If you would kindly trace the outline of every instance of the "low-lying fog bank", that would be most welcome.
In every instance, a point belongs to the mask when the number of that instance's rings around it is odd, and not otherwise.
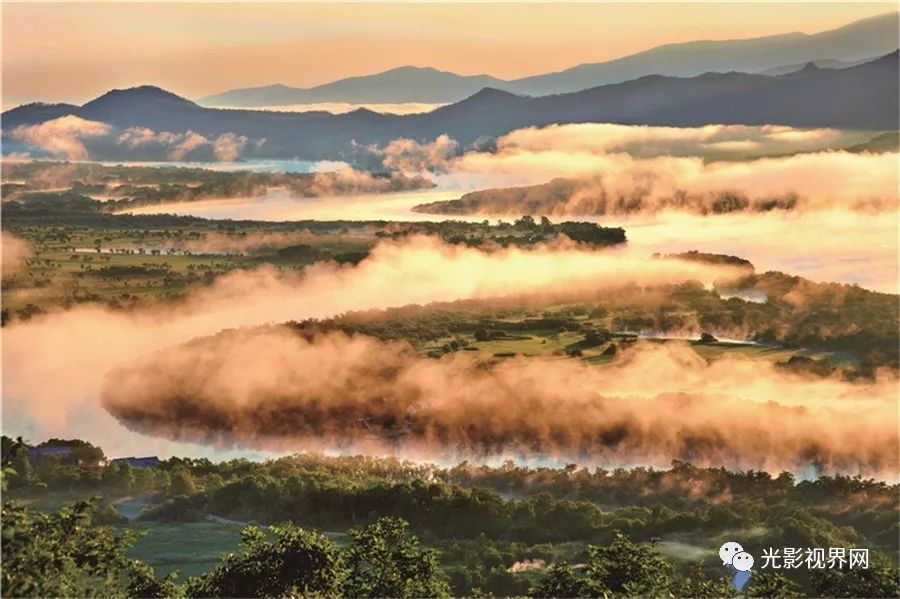
[[[741,213],[707,216],[669,211],[652,215],[598,216],[575,217],[571,219],[626,228],[629,248],[647,253],[675,253],[694,250],[740,256],[752,261],[759,271],[775,270],[803,276],[816,281],[857,284],[865,288],[890,293],[898,293],[898,214],[834,209],[820,211]],[[413,212],[412,208],[421,203],[458,197],[459,191],[439,190],[348,197],[294,198],[282,190],[272,190],[263,197],[139,207],[128,212],[138,214],[167,213],[205,217],[273,221],[314,219],[323,220],[463,221],[479,222],[489,218],[482,215],[445,216]],[[511,214],[501,218],[509,222],[522,214]]]
[[[100,405],[101,386],[106,379],[109,394],[132,388],[108,373],[143,359],[164,360],[184,354],[174,346],[224,329],[335,315],[346,311],[457,299],[495,297],[617,288],[625,284],[648,286],[692,280],[707,284],[718,282],[726,288],[745,270],[691,261],[656,259],[637,251],[597,251],[563,244],[528,250],[510,248],[491,252],[445,244],[432,238],[415,237],[399,242],[382,242],[357,266],[318,263],[301,274],[280,275],[268,267],[221,276],[212,286],[192,293],[183,303],[131,311],[118,311],[91,305],[39,316],[4,328],[3,383],[5,432],[36,438],[79,436],[109,448],[113,454],[211,455],[216,449],[173,442],[199,438],[171,434],[172,442],[125,431]],[[523,384],[539,396],[522,395],[518,413],[525,419],[529,409],[554,404],[552,389],[580,389],[584,394],[573,414],[592,405],[598,417],[613,404],[626,409],[621,431],[635,429],[647,439],[661,435],[681,439],[656,446],[609,453],[608,458],[662,464],[667,457],[694,456],[701,461],[775,468],[799,465],[764,460],[764,455],[780,455],[776,442],[782,436],[794,444],[781,448],[806,452],[821,468],[875,473],[891,466],[875,449],[890,446],[896,430],[887,414],[896,409],[896,378],[856,384],[827,380],[800,383],[797,393],[781,393],[782,377],[771,378],[750,360],[735,359],[722,368],[733,374],[719,380],[696,359],[666,350],[667,355],[638,360],[626,389],[625,378],[610,380],[575,362],[549,367],[560,370],[542,382],[528,372],[538,363],[516,361],[493,375],[454,361],[411,359],[410,372],[432,372],[445,378],[438,388],[451,389],[464,379],[488,385],[467,397],[503,397],[489,390],[494,383],[511,390]],[[222,401],[260,384],[276,390],[288,375],[328,371],[315,365],[324,357],[313,350],[296,359],[293,350],[277,351],[263,372],[250,363],[225,370],[248,373],[247,383],[231,387],[229,379],[199,366],[177,375],[166,368],[151,368],[158,384],[177,383],[183,375],[195,383],[205,381],[221,390]],[[453,440],[467,428],[460,422],[429,429],[428,440],[448,435],[446,450],[455,457],[471,454],[488,459],[497,457],[485,448],[588,459],[585,446],[601,429],[584,429],[573,438],[563,430],[547,431],[549,446],[523,439],[507,448],[508,433],[484,440],[484,448]],[[401,372],[381,361],[405,358],[392,347],[360,343],[337,351],[339,370],[351,379],[336,377],[329,383],[331,391],[351,393],[369,388],[367,376],[385,376],[386,390]],[[812,433],[784,431],[761,442],[761,429],[749,431],[747,422],[765,428],[769,416],[773,425],[831,431],[826,436],[880,440],[873,446],[844,443],[839,450],[828,449]],[[678,425],[645,420],[662,405],[642,410],[625,399],[693,405],[690,419],[678,415]],[[224,448],[283,451],[301,448],[297,443],[256,444],[236,435]],[[735,433],[739,439],[754,439],[745,461],[736,452],[739,444],[719,445],[704,455],[706,444]],[[683,427],[702,427],[716,413],[717,405],[728,413],[715,416],[720,426],[698,436]],[[420,456],[421,448],[414,442],[397,450]],[[402,432],[405,417],[399,412],[391,417]],[[130,392],[118,397],[119,404],[142,395]],[[677,398],[703,389],[703,399]],[[434,395],[422,386],[417,403]],[[739,390],[737,398],[763,404],[728,403]],[[604,426],[602,435],[617,435],[615,427]],[[538,433],[540,417],[525,428]],[[484,426],[495,417],[485,414],[477,420]],[[614,392],[618,399],[591,402]],[[332,410],[323,394],[320,409]]]
[[[743,272],[691,261],[661,260],[637,254],[603,252],[574,247],[546,248],[528,251],[513,248],[489,253],[419,237],[399,242],[382,242],[357,266],[318,263],[300,274],[281,275],[271,266],[220,276],[212,286],[195,291],[183,302],[134,311],[118,311],[92,304],[34,317],[25,323],[15,323],[3,329],[3,413],[6,433],[32,437],[85,436],[117,452],[168,446],[141,436],[123,435],[122,430],[98,405],[100,384],[107,372],[124,361],[222,329],[338,314],[346,311],[467,298],[486,298],[513,294],[546,293],[556,289],[596,289],[630,282],[645,285],[694,280],[708,283],[727,279]]]

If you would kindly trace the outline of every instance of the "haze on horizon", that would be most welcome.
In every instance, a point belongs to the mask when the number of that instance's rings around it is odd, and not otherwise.
[[[815,33],[890,11],[897,6],[891,2],[766,4],[765,3],[569,4],[564,12],[549,4],[270,4],[265,6],[244,4],[3,3],[3,108],[31,101],[61,101],[81,103],[112,89],[152,83],[192,99],[234,88],[279,83],[292,86],[314,86],[350,76],[370,74],[405,65],[428,66],[465,75],[486,73],[503,78],[517,78],[616,58],[668,43],[749,38],[793,32]]]

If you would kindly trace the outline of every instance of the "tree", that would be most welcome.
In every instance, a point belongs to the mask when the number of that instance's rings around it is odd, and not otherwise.
[[[606,342],[609,338],[607,334],[603,331],[588,331],[582,341],[582,345],[589,347],[594,347]]]
[[[821,572],[817,572],[812,578],[813,587],[818,595],[824,597],[867,597],[871,598],[894,597],[900,596],[900,581],[898,581],[896,568],[883,556],[874,554],[869,568],[839,569],[827,569]]]
[[[113,492],[124,493],[130,493],[135,488],[135,477],[134,470],[127,463],[120,463],[107,466],[104,470],[102,476],[103,483]]]
[[[534,218],[530,215],[523,215],[521,218],[514,221],[514,227],[518,229],[531,230],[536,229],[536,224]]]
[[[798,598],[803,596],[798,585],[794,582],[780,574],[772,572],[765,572],[759,571],[752,574],[746,591],[748,597],[760,597],[784,599],[791,599]]]
[[[588,545],[586,565],[581,576],[576,576],[572,568],[564,564],[557,568],[549,568],[547,575],[533,590],[532,595],[540,596],[662,596],[667,594],[672,584],[672,566],[651,546],[635,544],[620,533],[616,533],[611,543],[603,547]]]
[[[132,568],[131,579],[126,588],[127,597],[134,597],[144,599],[161,599],[181,596],[180,589],[174,582],[176,572],[171,573],[161,579],[157,579],[152,567],[137,560]]]
[[[190,472],[182,467],[180,467],[172,470],[171,479],[168,490],[168,494],[172,496],[187,495],[193,495],[197,489],[194,479]]]
[[[211,571],[201,577],[188,579],[185,590],[188,596],[217,597],[340,596],[343,581],[346,575],[340,551],[331,540],[319,533],[307,531],[292,525],[270,527],[274,541],[257,527],[246,527],[242,533],[243,551],[240,555],[230,554]]]
[[[96,507],[96,500],[80,502],[51,514],[37,513],[16,502],[6,503],[2,509],[2,587],[4,596],[17,597],[123,597],[132,576],[137,568],[145,577],[152,576],[152,569],[130,559],[125,555],[134,539],[129,532],[118,534],[110,527],[92,526]]]
[[[602,547],[588,546],[587,574],[592,586],[598,594],[607,593],[634,595],[661,595],[667,592],[672,583],[672,567],[655,548],[647,545],[639,545],[632,542],[620,533],[616,533],[611,544]]]
[[[3,436],[2,451],[2,460],[4,475],[4,485],[13,488],[27,485],[32,472],[32,467],[28,455],[28,448],[20,436],[14,440],[6,436]]]
[[[364,529],[350,532],[353,540],[346,554],[346,562],[350,571],[343,595],[355,597],[449,597],[449,588],[441,570],[435,551],[421,546],[417,537],[409,533],[409,524],[402,519],[387,517],[378,520]]]
[[[607,309],[603,307],[598,305],[591,310],[588,315],[590,319],[597,319],[604,318],[610,313]]]
[[[591,594],[584,580],[577,576],[572,566],[565,562],[552,565],[548,568],[544,577],[529,590],[529,596],[539,598],[552,597],[562,599],[584,597]]]
[[[712,579],[706,576],[702,568],[699,564],[694,566],[689,577],[680,581],[674,593],[675,597],[689,597],[695,599],[717,599],[736,596],[738,592],[731,583],[731,579],[727,576],[723,575],[716,579]]]
[[[36,449],[47,447],[65,447],[69,449],[68,453],[63,455],[59,458],[62,465],[67,466],[97,466],[106,459],[102,449],[88,442],[78,439],[64,439],[52,438],[35,446]]]

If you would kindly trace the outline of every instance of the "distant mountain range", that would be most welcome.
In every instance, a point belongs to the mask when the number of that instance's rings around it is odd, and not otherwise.
[[[866,59],[851,61],[844,61],[832,59],[823,59],[770,68],[756,73],[762,75],[777,76],[789,74],[800,70],[810,64],[823,69],[842,69],[847,68],[873,60],[875,58],[866,58]]]
[[[898,13],[894,12],[854,22],[840,28],[815,34],[791,33],[743,40],[699,41],[664,45],[642,52],[606,62],[579,65],[563,71],[512,80],[505,80],[487,75],[464,76],[427,67],[405,66],[377,74],[347,78],[310,88],[299,88],[277,85],[232,90],[200,99],[198,103],[208,106],[255,106],[337,102],[357,104],[413,102],[432,103],[456,102],[486,87],[527,95],[542,95],[572,92],[603,85],[619,83],[650,75],[690,77],[709,72],[740,72],[778,75],[797,70],[810,61],[823,68],[839,68],[887,54],[898,47]]]
[[[373,75],[353,77],[306,89],[289,87],[282,84],[234,90],[200,99],[198,103],[209,106],[240,106],[244,107],[314,103],[349,103],[353,104],[413,102],[430,103],[443,103],[460,100],[486,87],[502,88],[509,82],[487,75],[464,76],[428,67],[404,66]]]
[[[446,133],[466,147],[481,138],[499,136],[521,127],[555,124],[594,122],[676,126],[698,126],[707,124],[784,125],[799,127],[828,127],[881,131],[897,130],[900,98],[897,50],[890,54],[867,63],[840,70],[821,69],[810,63],[798,72],[776,77],[742,73],[710,73],[688,78],[653,75],[618,84],[606,85],[572,93],[533,97],[487,88],[461,101],[427,113],[401,116],[382,114],[363,109],[344,114],[321,112],[293,113],[207,108],[155,87],[114,90],[80,107],[66,104],[28,104],[2,114],[5,148],[12,129],[19,125],[35,124],[66,115],[107,123],[119,128],[146,127],[156,131],[182,132],[190,130],[211,138],[230,132],[255,140],[266,139],[253,150],[258,157],[314,159],[352,157],[351,152],[370,144],[384,145],[397,137],[428,141]]]

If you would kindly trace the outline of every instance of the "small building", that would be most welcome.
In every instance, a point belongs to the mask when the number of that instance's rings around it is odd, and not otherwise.
[[[148,456],[146,457],[126,457],[113,459],[110,463],[111,465],[126,464],[133,468],[152,468],[158,466],[161,461],[157,456]]]

